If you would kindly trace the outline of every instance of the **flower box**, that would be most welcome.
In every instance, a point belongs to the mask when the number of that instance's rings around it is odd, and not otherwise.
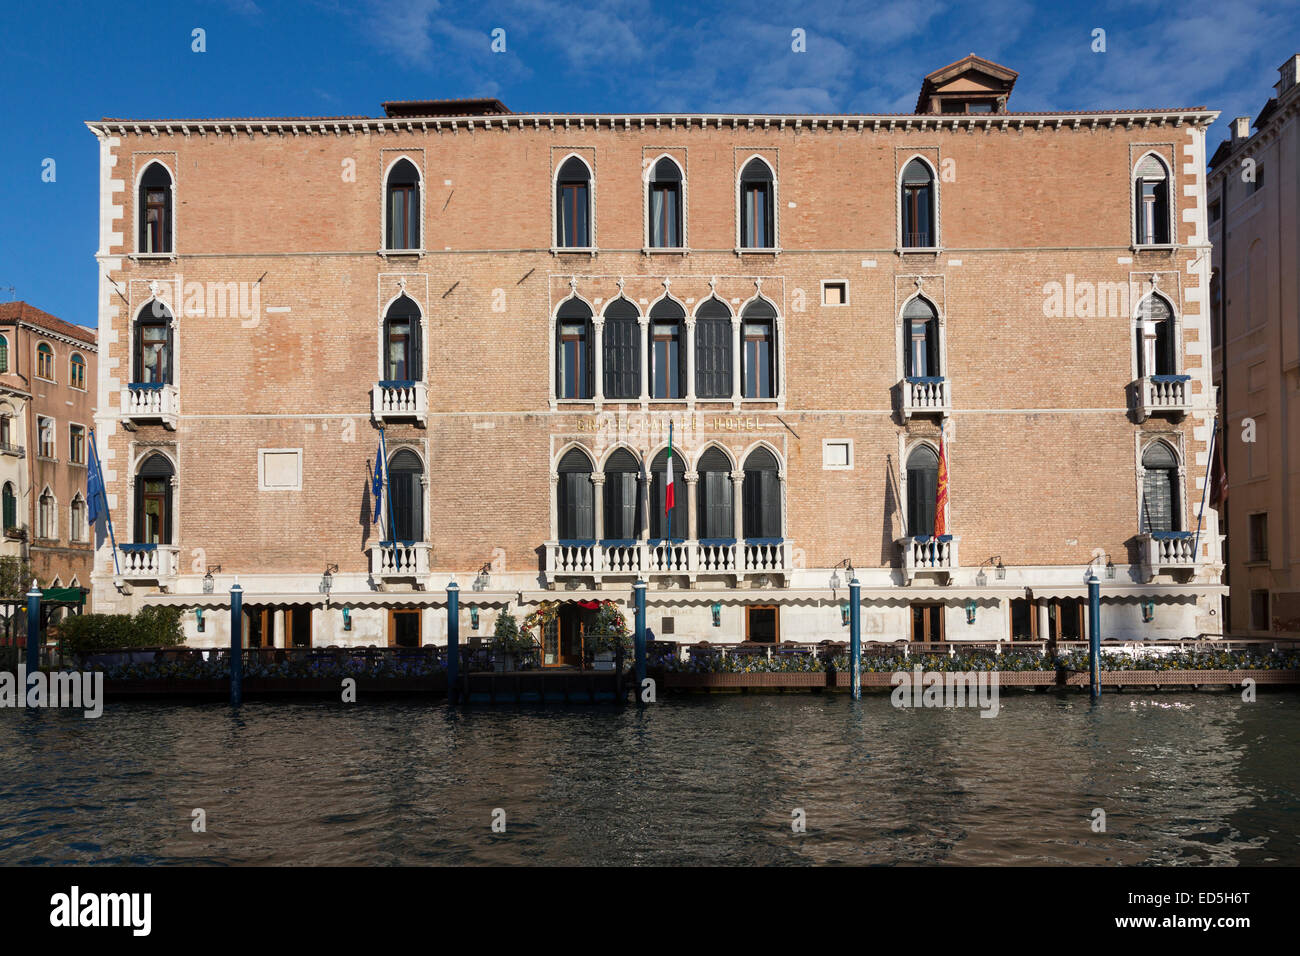
[[[666,688],[736,688],[751,687],[774,688],[797,687],[801,688],[826,686],[826,672],[762,672],[746,673],[732,672],[710,673],[690,673],[670,672],[665,675]]]

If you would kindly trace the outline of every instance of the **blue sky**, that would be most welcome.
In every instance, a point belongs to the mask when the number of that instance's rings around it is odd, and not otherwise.
[[[791,4],[614,0],[591,4],[546,0],[483,3],[418,0],[294,3],[214,0],[196,3],[8,3],[0,14],[0,118],[4,119],[0,163],[0,302],[18,298],[75,323],[95,325],[98,155],[84,121],[105,116],[149,118],[380,114],[382,100],[494,95],[517,111],[651,111],[860,112],[911,111],[923,75],[972,51],[1020,72],[1012,110],[1208,106],[1223,112],[1208,141],[1212,151],[1233,115],[1256,115],[1272,91],[1278,64],[1300,49],[1300,0],[1137,2],[1076,6],[1009,0],[965,4],[935,0],[889,0],[877,4],[814,0]],[[791,52],[791,31],[806,30],[807,53]],[[206,53],[192,52],[191,30],[206,30]],[[505,29],[506,53],[491,52],[491,32]],[[1093,53],[1093,29],[1106,30],[1106,52]],[[55,160],[55,182],[41,181],[45,159]]]

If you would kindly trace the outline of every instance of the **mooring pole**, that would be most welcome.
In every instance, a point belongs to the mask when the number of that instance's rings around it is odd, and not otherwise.
[[[857,701],[861,696],[861,658],[860,583],[855,576],[849,583],[850,599],[850,665],[852,698]]]
[[[646,677],[647,662],[646,631],[646,599],[647,585],[645,581],[639,579],[634,583],[635,606],[635,628],[634,643],[636,686],[633,693],[639,696]]]
[[[450,703],[456,703],[458,698],[459,642],[459,587],[454,579],[447,585],[447,673],[448,699]]]
[[[1099,668],[1100,646],[1100,627],[1099,614],[1100,608],[1099,581],[1095,573],[1090,571],[1088,580],[1089,610],[1090,674],[1091,698],[1096,701],[1100,695]]]
[[[230,634],[230,702],[232,706],[239,706],[242,701],[242,600],[243,588],[235,581],[230,590],[230,605],[231,611]]]
[[[42,593],[34,577],[30,590],[27,593],[27,627],[26,672],[29,676],[38,672],[40,667],[40,618]],[[19,693],[26,695],[27,687],[17,689]]]

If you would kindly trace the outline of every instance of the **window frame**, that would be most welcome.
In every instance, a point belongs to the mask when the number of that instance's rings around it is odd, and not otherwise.
[[[379,329],[379,381],[409,382],[413,384],[425,382],[424,331],[423,310],[417,300],[408,292],[402,291],[387,303],[380,314]],[[400,379],[390,377],[390,356],[391,322],[395,319],[405,319],[409,321],[408,333],[406,338],[405,359],[408,372],[419,373],[410,378]],[[410,303],[410,311],[397,312],[404,300]]]
[[[736,182],[736,254],[771,254],[780,252],[779,237],[779,187],[778,172],[767,158],[754,152],[739,166]],[[748,245],[746,225],[751,221],[745,214],[749,208],[746,183],[765,183],[767,187],[767,197],[764,210],[770,217],[770,222],[765,223],[770,231],[770,242],[766,245]],[[756,161],[767,170],[767,176],[762,178],[747,178],[746,174]]]
[[[423,167],[423,154],[419,164],[405,151],[393,158],[385,170],[381,183],[382,194],[381,231],[381,255],[423,255],[425,239],[425,180]],[[404,224],[409,241],[411,226],[417,229],[416,243],[401,248],[390,245],[393,227],[391,202],[394,189],[393,177],[403,162],[408,163],[415,173],[414,184],[398,183],[397,188],[414,190],[416,202],[407,202],[408,216]]]
[[[70,466],[87,467],[87,438],[88,430],[83,424],[69,421],[68,426],[68,443],[69,453],[68,462]],[[77,455],[77,444],[73,439],[79,435],[80,439],[80,456]]]
[[[87,363],[81,352],[73,351],[69,358],[69,386],[77,390],[86,391],[86,371]],[[77,383],[80,378],[80,384]]]
[[[693,314],[691,351],[691,373],[694,378],[694,393],[696,401],[732,401],[735,394],[738,374],[734,344],[733,326],[740,321],[738,315],[722,297],[713,292],[697,304]],[[712,389],[702,389],[700,375],[721,375],[719,370],[711,367],[702,371],[704,364],[700,360],[702,352],[701,337],[705,328],[715,325],[724,326],[723,347],[718,351],[725,351],[726,359],[727,389],[723,394],[712,394]],[[717,302],[726,316],[714,314],[708,315],[702,314],[710,302]],[[710,345],[709,350],[717,349],[717,345]]]
[[[677,158],[667,153],[660,153],[647,167],[644,204],[646,220],[644,240],[644,248],[647,253],[671,254],[685,252],[688,248],[686,236],[686,179],[685,170]],[[675,227],[678,241],[675,245],[655,244],[654,193],[661,182],[675,185],[676,207]],[[677,169],[677,178],[673,180],[660,180],[657,175],[659,166],[666,161],[670,163]]]
[[[155,155],[147,159],[135,178],[134,209],[134,257],[148,259],[166,259],[176,257],[177,193],[177,173],[165,162]],[[145,200],[145,190],[162,187],[146,187],[144,180],[153,166],[158,166],[168,177],[163,206],[163,243],[167,248],[160,251],[149,251],[147,241],[148,205]]]
[[[41,380],[57,384],[55,369],[56,363],[56,353],[52,345],[45,341],[38,341],[35,351],[36,357],[36,377]],[[43,368],[48,367],[48,374],[43,374]]]
[[[1134,436],[1138,444],[1137,475],[1137,526],[1140,534],[1163,533],[1187,534],[1187,500],[1184,455],[1174,436],[1161,435],[1148,438],[1144,441],[1145,436]],[[1146,520],[1147,510],[1147,492],[1146,483],[1148,468],[1145,462],[1148,454],[1157,445],[1163,445],[1175,459],[1172,468],[1161,468],[1162,471],[1172,471],[1173,477],[1170,489],[1174,499],[1170,501],[1170,522],[1172,526],[1168,531],[1148,529]]]
[[[934,254],[941,251],[939,179],[937,165],[920,153],[912,153],[900,164],[896,179],[897,225],[897,250],[900,255],[911,254]],[[921,163],[929,173],[929,208],[931,245],[912,245],[907,242],[908,233],[906,229],[909,208],[916,207],[914,202],[909,203],[908,186],[905,182],[908,170],[915,161]]]
[[[573,253],[594,253],[597,248],[595,198],[596,190],[594,161],[590,162],[576,151],[569,151],[554,166],[552,176],[552,199],[551,250],[552,254]],[[587,245],[566,245],[563,241],[565,233],[563,216],[565,208],[565,190],[580,183],[585,184],[586,192],[585,208]],[[584,180],[564,177],[564,170],[573,160],[582,165],[586,175]]]
[[[1136,250],[1173,248],[1177,246],[1177,216],[1175,206],[1175,189],[1173,164],[1157,150],[1145,149],[1133,164],[1130,171],[1130,199],[1132,222],[1131,236],[1132,248]],[[1157,221],[1159,214],[1157,196],[1153,196],[1149,204],[1146,199],[1143,185],[1149,182],[1164,182],[1164,216]],[[1149,156],[1154,158],[1159,164],[1165,175],[1162,181],[1142,176],[1139,171]],[[1154,237],[1146,231],[1148,226],[1154,228]],[[1161,242],[1159,227],[1163,227],[1164,237]]]
[[[155,384],[174,385],[175,355],[174,312],[161,300],[155,298],[148,301],[137,311],[131,330],[131,377],[129,385]],[[144,328],[160,328],[164,331],[166,366],[161,382],[149,383],[145,381],[143,373],[146,366],[144,362]],[[161,305],[165,313],[161,316],[153,315],[153,303]],[[146,318],[146,309],[150,314]]]
[[[36,419],[37,437],[36,457],[49,461],[57,461],[57,420],[51,416],[38,415]],[[48,430],[42,429],[42,422],[49,422]],[[48,446],[43,438],[46,433],[50,436]],[[48,447],[50,454],[45,453]]]
[[[51,487],[47,484],[43,488],[37,500],[37,512],[36,533],[35,537],[39,540],[58,541],[58,500]]]

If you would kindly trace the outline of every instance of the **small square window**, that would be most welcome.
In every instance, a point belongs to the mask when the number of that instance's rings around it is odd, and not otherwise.
[[[847,282],[838,281],[822,281],[822,305],[827,306],[840,306],[848,304]]]
[[[853,441],[849,439],[829,439],[823,441],[823,470],[851,470],[853,466]]]
[[[293,491],[301,490],[302,478],[302,449],[259,449],[259,490],[266,491],[288,490]]]

